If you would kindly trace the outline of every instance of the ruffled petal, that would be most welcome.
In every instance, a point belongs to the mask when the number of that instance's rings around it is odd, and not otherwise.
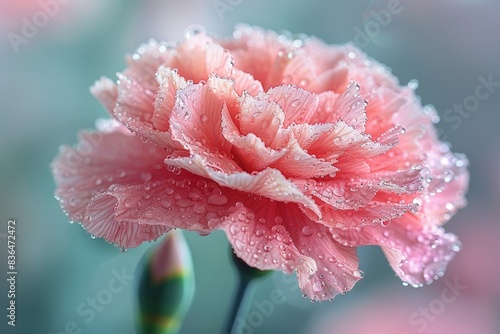
[[[191,85],[178,92],[178,97],[170,121],[172,135],[174,139],[181,143],[190,154],[202,157],[207,167],[229,173],[241,171],[241,169],[231,158],[231,144],[223,137],[221,120],[222,116],[222,112],[226,105],[207,85]],[[205,175],[204,173],[194,172],[199,175]]]
[[[146,143],[125,129],[116,127],[108,132],[81,132],[79,136],[79,144],[75,148],[63,147],[60,153],[52,163],[53,171],[57,186],[56,195],[59,199],[62,206],[72,220],[82,220],[87,206],[90,201],[95,195],[105,191],[112,185],[120,184],[127,185],[139,184],[161,178],[166,169],[163,163],[165,153],[162,148],[153,143]]]
[[[203,34],[196,34],[187,38],[178,45],[176,55],[169,67],[178,69],[180,75],[191,80],[195,83],[199,83],[208,79],[209,75],[214,74],[223,77],[230,77],[234,66],[231,53],[218,44],[211,38]]]
[[[291,208],[287,210],[287,214],[283,219],[287,230],[290,234],[294,243],[302,254],[310,258],[312,262],[305,262],[305,264],[297,268],[297,276],[299,281],[299,285],[304,294],[313,300],[319,301],[333,298],[339,293],[344,293],[352,289],[355,283],[362,278],[362,274],[358,269],[359,263],[355,248],[346,247],[339,244],[333,239],[331,234],[325,226],[315,223]]]
[[[161,225],[155,225],[132,223],[120,220],[116,218],[117,200],[113,194],[114,189],[99,194],[95,196],[87,207],[83,223],[83,228],[94,237],[104,238],[108,242],[125,249],[135,247],[146,241],[153,241],[172,229],[169,226]]]
[[[381,246],[391,266],[399,277],[405,282],[415,287],[430,283],[443,275],[447,265],[461,247],[460,242],[456,236],[450,233],[445,233],[443,229],[436,227],[427,227],[415,226],[415,222],[410,222],[411,216],[406,216],[398,220],[393,221],[388,227],[375,226],[369,227],[364,227],[357,231],[335,231],[334,238],[339,242],[348,246],[353,247],[368,245],[376,245]]]
[[[223,228],[226,233],[235,253],[248,264],[262,270],[279,270],[289,273],[296,269],[300,287],[306,296],[317,301],[333,298],[337,293],[344,293],[352,288],[356,281],[361,278],[361,272],[357,270],[358,266],[358,260],[355,249],[344,247],[336,243],[326,228],[314,223],[304,216],[296,206],[265,200],[257,201],[243,201],[236,204],[236,210],[228,216],[223,224]]]
[[[235,67],[245,72],[250,74],[257,80],[262,83],[263,88],[267,90],[272,87],[283,84],[283,72],[293,56],[294,47],[291,41],[283,41],[279,40],[277,34],[273,32],[245,25],[238,25],[234,34],[238,38],[229,40],[221,40],[220,44],[231,52],[234,60]]]
[[[310,178],[323,177],[329,175],[333,175],[338,169],[330,162],[329,162],[310,154],[300,146],[296,139],[294,139],[289,143],[284,156],[271,165],[288,177],[297,178]]]
[[[286,273],[290,273],[297,268],[303,266],[307,262],[312,263],[307,258],[299,253],[288,232],[283,224],[284,220],[283,214],[290,208],[277,202],[272,202],[267,199],[263,199],[259,201],[244,199],[236,205],[236,210],[227,217],[223,223],[223,227],[236,255],[250,265],[262,270],[280,270]]]
[[[340,89],[348,84],[348,80],[349,72],[347,67],[343,66],[339,66],[334,68],[331,68],[322,73],[309,85],[308,90],[315,93],[332,92],[338,92],[342,90]]]
[[[178,72],[167,67],[160,67],[156,73],[156,77],[159,85],[154,104],[154,112],[151,120],[155,129],[162,131],[169,131],[170,125],[170,119],[171,113],[175,105],[177,91],[180,89],[184,89],[187,85],[186,79],[178,75]]]
[[[453,154],[447,145],[443,145],[439,151],[432,151],[428,153],[428,159],[431,160],[429,173],[425,176],[424,191],[416,200],[423,207],[418,216],[428,225],[441,225],[448,221],[458,210],[466,205],[465,193],[467,189],[469,181],[469,175],[467,171],[468,161],[466,157],[462,154]]]
[[[165,160],[167,164],[185,169],[193,173],[216,181],[219,185],[251,194],[259,198],[260,196],[287,203],[297,203],[312,211],[318,216],[320,216],[320,212],[313,199],[303,193],[294,183],[289,180],[278,170],[272,168],[268,168],[262,171],[253,173],[241,172],[236,172],[229,174],[223,171],[218,171],[209,167],[204,159],[195,155],[195,156],[184,158],[173,158]]]
[[[273,144],[277,135],[283,124],[285,117],[285,115],[279,105],[273,102],[257,99],[245,93],[240,100],[240,112],[237,116],[239,123],[239,128],[242,134],[244,135],[252,133],[259,137],[267,146],[274,148],[279,148]]]
[[[155,143],[162,146],[168,151],[183,150],[182,145],[174,141],[169,132],[161,131],[155,129],[152,122],[153,115],[155,111],[154,107],[155,103],[157,86],[154,90],[147,89],[132,78],[124,75],[119,75],[118,85],[119,95],[114,112],[115,117],[131,131],[140,135],[145,138],[150,140]]]
[[[364,100],[358,92],[360,88],[358,83],[353,81],[348,85],[346,90],[342,93],[336,101],[333,112],[338,120],[342,120],[348,125],[361,132],[364,132],[367,119],[365,108],[368,104],[366,100]]]
[[[329,227],[333,227],[337,229],[346,230],[352,229],[355,230],[365,226],[386,226],[390,224],[392,220],[402,217],[405,214],[410,211],[415,211],[417,206],[411,203],[411,204],[388,202],[373,200],[361,208],[355,209],[336,209],[330,205],[320,204],[319,206],[321,211],[322,217],[321,219],[310,218]]]
[[[419,169],[405,171],[389,172],[380,173],[372,175],[360,176],[356,178],[348,179],[343,179],[337,178],[311,182],[307,183],[303,186],[307,187],[307,192],[320,199],[334,208],[342,210],[351,209],[359,209],[370,203],[377,193],[382,192],[395,194],[414,193],[422,188],[422,179]],[[397,203],[401,200],[401,196],[396,196]]]
[[[297,87],[289,85],[283,85],[275,88],[271,88],[267,93],[269,100],[277,103],[285,113],[285,117],[283,125],[284,127],[288,127],[289,125],[294,123],[298,124],[306,122],[314,117],[314,113],[318,107],[319,101],[317,96]]]
[[[261,82],[257,80],[255,80],[253,76],[238,69],[234,68],[232,71],[231,76],[234,80],[235,84],[235,90],[240,96],[245,92],[253,96],[255,96],[260,93],[264,92]]]
[[[105,77],[101,77],[90,89],[91,93],[103,104],[108,111],[109,111],[110,115],[114,117],[114,110],[118,96],[118,89],[116,84],[110,79]]]
[[[206,234],[219,227],[222,218],[233,212],[237,200],[242,197],[247,198],[244,194],[236,192],[228,188],[222,187],[213,181],[202,177],[195,176],[187,172],[179,170],[172,170],[165,173],[165,177],[161,180],[138,185],[122,186],[113,186],[104,193],[97,196],[90,204],[84,221],[87,229],[97,236],[104,237],[111,242],[119,243],[115,240],[108,239],[115,226],[107,226],[115,221],[121,226],[145,226],[173,228],[180,228]],[[108,213],[113,215],[113,219],[103,220],[99,218],[103,207],[103,203],[107,203],[107,207],[113,209]]]
[[[242,135],[230,116],[228,109],[224,109],[222,115],[222,123],[223,135],[233,146],[232,151],[239,160],[241,165],[247,172],[260,171],[266,168],[279,159],[286,153],[286,149],[275,150],[269,147],[257,136],[253,133]]]
[[[126,60],[128,67],[122,74],[124,76],[129,78],[137,84],[143,92],[151,91],[155,91],[158,86],[155,76],[156,72],[161,65],[170,63],[175,55],[175,50],[169,45],[168,45],[151,40],[149,42],[140,46],[132,56],[127,56]]]

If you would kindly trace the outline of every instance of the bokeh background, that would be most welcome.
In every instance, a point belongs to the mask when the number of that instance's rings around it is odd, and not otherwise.
[[[373,14],[390,7],[390,1],[256,0],[152,0],[136,1],[102,0],[55,0],[58,9],[45,21],[40,14],[49,0],[0,0],[0,187],[1,191],[0,212],[0,333],[134,333],[134,290],[132,281],[123,280],[123,289],[91,316],[87,302],[104,290],[117,272],[133,277],[138,260],[154,244],[147,244],[123,253],[100,239],[93,240],[76,224],[70,224],[53,197],[54,185],[49,165],[61,144],[74,144],[78,129],[94,127],[96,118],[105,117],[105,111],[89,93],[89,87],[102,75],[112,77],[125,66],[123,57],[151,38],[178,41],[188,25],[198,24],[219,36],[229,36],[236,23],[246,23],[270,29],[315,35],[329,43],[353,43],[374,58],[390,67],[403,85],[416,78],[420,84],[417,90],[424,104],[434,104],[441,116],[473,95],[481,77],[500,82],[500,2],[496,0],[400,0],[400,11],[383,24]],[[498,129],[500,124],[500,89],[498,85],[461,123],[444,119],[438,125],[443,139],[452,143],[453,151],[466,153],[470,161],[471,183],[468,196],[469,206],[460,211],[445,227],[460,236],[464,246],[450,266],[445,277],[432,285],[419,289],[403,287],[377,248],[360,249],[361,265],[366,277],[352,291],[329,302],[311,304],[298,290],[295,278],[276,273],[257,284],[254,299],[259,303],[268,300],[276,288],[283,293],[286,301],[264,315],[254,304],[249,312],[261,312],[243,333],[400,334],[429,333],[500,334],[500,224],[500,142]],[[204,237],[187,233],[196,271],[197,292],[181,333],[220,333],[236,282],[235,273],[228,259],[228,244],[223,232]],[[17,218],[17,324],[15,328],[6,325],[6,224],[9,218]],[[447,282],[461,285],[452,302],[443,302],[442,295]],[[24,28],[30,37],[20,41],[13,34],[21,34],[27,20],[36,18],[40,26],[36,31]]]

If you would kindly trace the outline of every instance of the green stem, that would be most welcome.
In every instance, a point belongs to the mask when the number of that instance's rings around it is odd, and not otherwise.
[[[227,323],[226,327],[225,334],[233,334],[237,333],[236,319],[239,313],[244,317],[246,317],[247,309],[250,303],[245,301],[249,299],[249,287],[253,280],[267,275],[272,271],[263,271],[249,266],[242,260],[235,255],[231,250],[232,259],[238,271],[238,285],[236,293]]]
[[[231,334],[237,332],[236,319],[239,313],[243,313],[243,306],[245,305],[244,301],[246,295],[249,290],[248,288],[252,280],[243,277],[239,274],[239,280],[235,298],[234,298],[232,307],[230,311],[231,312],[227,322],[225,334]]]

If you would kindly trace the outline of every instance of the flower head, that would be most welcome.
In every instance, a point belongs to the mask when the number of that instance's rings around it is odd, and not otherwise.
[[[412,87],[401,86],[388,70],[352,46],[329,46],[314,38],[295,38],[245,26],[237,28],[231,39],[217,39],[200,32],[191,32],[178,44],[148,43],[127,59],[128,67],[114,82],[104,77],[92,87],[92,92],[110,112],[113,121],[100,123],[97,131],[81,133],[79,147],[63,149],[53,164],[58,198],[72,220],[80,220],[88,232],[123,247],[134,247],[145,241],[156,238],[175,227],[206,234],[217,229],[224,230],[237,256],[252,266],[265,270],[296,271],[302,291],[313,300],[325,300],[347,291],[362,277],[356,253],[356,246],[379,245],[402,280],[416,286],[439,277],[459,247],[457,238],[440,227],[465,203],[464,194],[468,180],[465,157],[452,153],[447,145],[438,140],[434,126],[437,117],[432,107],[422,107]]]

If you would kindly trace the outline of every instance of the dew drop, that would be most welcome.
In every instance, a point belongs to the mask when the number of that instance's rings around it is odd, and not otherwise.
[[[325,285],[325,283],[321,281],[317,281],[315,282],[314,282],[313,286],[313,290],[316,292],[322,291]]]
[[[380,224],[382,227],[386,227],[390,226],[391,222],[390,220],[380,220],[379,218]]]
[[[151,181],[152,177],[151,173],[147,172],[142,172],[140,175],[141,180],[145,182]]]
[[[452,247],[452,251],[457,252],[459,252],[461,250],[462,246],[460,242],[455,243]]]
[[[127,198],[124,203],[126,207],[128,207],[129,208],[134,206],[135,202],[133,198]]]
[[[255,235],[258,237],[262,237],[265,233],[266,231],[264,229],[260,228],[256,230]]]
[[[229,229],[230,233],[233,235],[235,235],[239,233],[240,229],[240,228],[239,224],[232,224]]]
[[[167,209],[171,207],[172,203],[169,199],[163,199],[160,204],[161,204],[161,206]]]
[[[182,199],[178,201],[177,200],[176,204],[178,207],[183,208],[191,207],[193,204],[193,202],[186,199]]]
[[[193,207],[193,210],[195,213],[200,215],[204,213],[206,209],[204,205],[198,204]]]
[[[353,276],[356,278],[362,278],[363,276],[363,272],[359,270],[355,270],[353,273]]]
[[[302,234],[306,236],[307,237],[311,236],[314,233],[312,228],[309,226],[307,225],[302,228]]]
[[[291,107],[295,108],[299,106],[300,102],[300,99],[294,99],[291,103]]]
[[[416,89],[417,89],[419,85],[419,81],[415,79],[408,81],[408,87],[415,90]]]
[[[79,204],[80,201],[79,198],[73,196],[73,198],[72,196],[69,200],[69,204],[72,206],[75,206]]]
[[[198,182],[197,180],[196,186],[200,189],[202,190],[206,188],[207,187],[207,183],[203,180],[199,180]]]
[[[238,239],[235,242],[235,246],[237,250],[241,251],[242,250],[244,246],[242,242]]]
[[[207,200],[208,204],[220,206],[227,204],[228,202],[229,201],[227,197],[221,194],[213,194],[209,196]]]

